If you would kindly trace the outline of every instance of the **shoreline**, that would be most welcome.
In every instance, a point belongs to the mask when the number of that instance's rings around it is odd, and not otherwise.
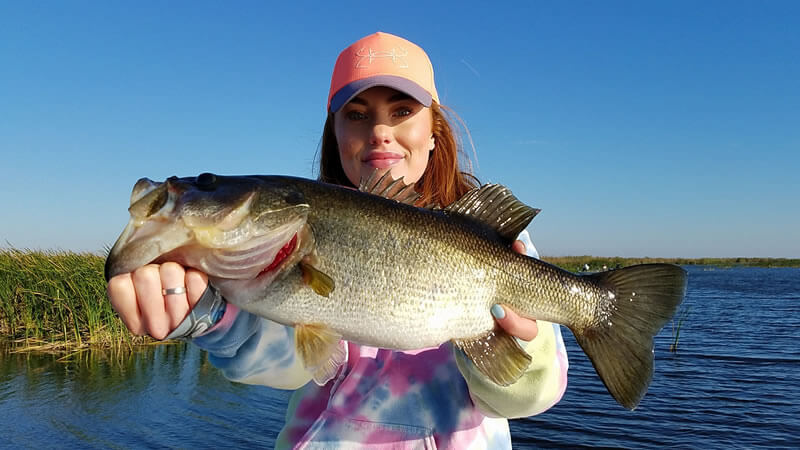
[[[15,351],[75,352],[89,347],[124,348],[161,343],[150,338],[132,336],[117,315],[107,298],[103,269],[105,260],[105,254],[85,252],[81,253],[59,250],[37,250],[0,248],[0,333],[5,340],[15,343]],[[670,263],[680,265],[699,265],[721,267],[800,267],[800,259],[774,258],[642,258],[600,257],[588,256],[542,257],[543,261],[573,272],[600,271],[644,263]]]
[[[702,266],[713,266],[721,268],[740,267],[780,268],[781,267],[800,268],[800,258],[741,257],[723,258],[714,258],[710,257],[700,258],[670,258],[648,257],[605,257],[586,255],[582,256],[542,256],[541,260],[573,272],[585,271],[584,267],[587,263],[592,271],[603,270],[604,265],[607,269],[624,267],[637,264],[665,263],[683,266],[697,265]]]

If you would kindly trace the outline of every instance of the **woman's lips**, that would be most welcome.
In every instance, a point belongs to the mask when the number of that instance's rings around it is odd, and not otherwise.
[[[369,154],[363,161],[363,163],[371,167],[381,169],[388,168],[403,160],[403,156],[399,154],[387,152],[375,152]]]

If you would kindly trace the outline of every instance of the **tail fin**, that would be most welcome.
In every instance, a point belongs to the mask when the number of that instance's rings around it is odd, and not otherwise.
[[[644,264],[585,276],[588,280],[614,292],[614,299],[608,306],[603,319],[594,327],[584,330],[573,330],[577,341],[590,359],[609,392],[619,403],[629,409],[634,409],[645,394],[653,374],[653,338],[672,316],[684,298],[687,281],[687,272],[678,266],[667,264]]]

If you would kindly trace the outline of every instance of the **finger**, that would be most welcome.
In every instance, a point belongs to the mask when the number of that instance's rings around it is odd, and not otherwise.
[[[131,333],[135,335],[141,335],[146,334],[143,328],[141,320],[141,314],[138,307],[136,299],[136,295],[131,274],[127,273],[116,276],[110,279],[107,288],[108,296],[112,306]]]
[[[189,308],[193,308],[194,306],[205,291],[208,285],[208,278],[205,273],[192,269],[187,269],[185,277],[187,292],[187,297]]]
[[[513,242],[512,246],[512,250],[513,250],[518,253],[522,254],[526,254],[526,248],[524,243],[520,240],[517,240]]]
[[[165,308],[164,298],[161,291],[162,287],[160,277],[159,266],[154,264],[150,264],[140,268],[133,272],[133,281],[141,313],[145,332],[156,339],[163,339],[169,331],[169,320]]]
[[[168,324],[169,328],[168,332],[176,328],[185,317],[190,309],[186,292],[170,294],[163,294],[162,290],[165,308],[168,318]],[[185,273],[185,269],[179,264],[172,262],[168,262],[163,264],[159,267],[159,271],[162,289],[186,288]]]
[[[534,339],[538,333],[538,327],[536,321],[534,320],[521,317],[510,308],[497,304],[492,307],[491,311],[497,322],[506,332],[523,340],[530,341]]]

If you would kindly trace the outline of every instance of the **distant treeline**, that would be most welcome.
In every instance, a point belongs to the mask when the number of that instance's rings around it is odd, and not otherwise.
[[[667,263],[679,265],[704,265],[720,267],[732,267],[736,266],[747,267],[800,267],[800,259],[774,258],[748,258],[744,257],[738,258],[653,258],[649,257],[639,258],[611,257],[583,256],[565,256],[561,257],[543,256],[542,260],[570,271],[583,271],[587,264],[590,271],[594,271],[622,267],[638,264],[657,263]]]
[[[91,345],[115,347],[154,342],[149,339],[132,337],[113,310],[107,298],[105,281],[103,275],[104,255],[63,251],[51,251],[0,249],[0,335],[7,340],[22,342],[28,349],[48,349],[79,348]],[[582,271],[587,264],[591,272],[636,264],[663,262],[684,265],[783,267],[800,267],[800,259],[746,258],[705,258],[693,259],[671,258],[634,258],[582,256],[567,257],[543,257],[545,261],[571,271]]]

